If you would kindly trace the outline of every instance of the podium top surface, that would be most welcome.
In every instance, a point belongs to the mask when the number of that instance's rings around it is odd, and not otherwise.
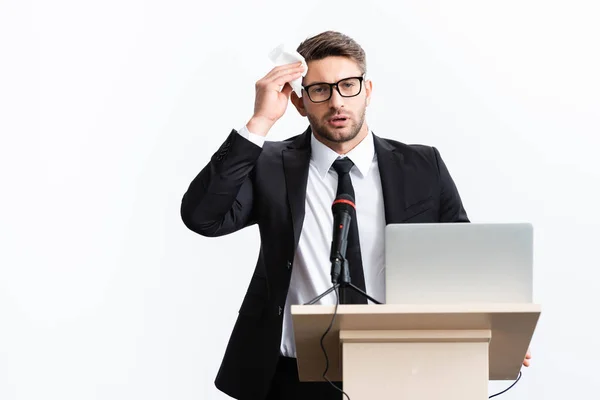
[[[475,303],[471,304],[384,304],[378,305],[372,304],[338,305],[337,315],[365,315],[404,314],[481,314],[528,313],[541,313],[541,307],[539,304],[527,303]],[[336,305],[291,305],[292,315],[332,315]]]
[[[489,380],[504,380],[516,378],[528,348],[541,312],[541,305],[529,303],[478,303],[476,304],[425,304],[339,305],[333,325],[323,342],[329,359],[328,379],[341,381],[340,354],[340,330],[355,330],[360,331],[371,330],[473,330],[488,329],[492,332],[489,347]],[[321,337],[331,323],[336,305],[292,305],[291,310],[293,322],[300,381],[321,381],[325,364],[325,360],[320,343]]]

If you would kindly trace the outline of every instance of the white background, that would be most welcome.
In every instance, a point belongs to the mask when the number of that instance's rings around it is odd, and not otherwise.
[[[437,145],[456,182],[472,222],[532,222],[535,227],[535,298],[544,308],[532,345],[533,364],[504,399],[536,399],[595,398],[600,349],[597,340],[599,289],[600,169],[597,162],[600,127],[599,5],[596,1],[471,0],[394,2],[266,1],[34,1],[0,0],[0,398],[4,400],[226,399],[212,384],[257,257],[258,233],[254,227],[219,239],[206,239],[186,229],[179,217],[180,200],[187,186],[230,132],[246,123],[253,111],[254,83],[271,69],[268,52],[283,41],[297,44],[304,38],[332,28],[354,37],[367,51],[369,76],[375,84],[367,121],[376,134],[409,143]],[[290,106],[268,138],[277,141],[302,132],[308,123]],[[508,386],[511,382],[491,382],[490,394]]]

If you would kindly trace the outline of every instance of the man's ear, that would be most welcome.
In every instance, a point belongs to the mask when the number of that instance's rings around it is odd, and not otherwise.
[[[367,80],[364,84],[365,85],[366,97],[366,105],[368,106],[370,104],[372,91],[373,89],[373,85],[371,80]]]
[[[306,117],[307,115],[302,98],[299,98],[296,93],[292,91],[290,99],[296,108],[300,115]]]

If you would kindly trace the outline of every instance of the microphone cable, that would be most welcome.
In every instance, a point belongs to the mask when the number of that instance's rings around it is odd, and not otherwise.
[[[329,367],[329,361],[325,347],[323,342],[325,337],[329,332],[333,326],[337,313],[339,302],[339,292],[338,294],[339,287],[334,290],[336,297],[336,302],[334,310],[333,316],[329,325],[329,326],[322,336],[320,342],[321,347],[325,357],[326,365],[325,369],[322,375],[323,378],[337,390],[341,392],[348,400],[350,400],[349,396],[340,388],[329,379],[326,375],[328,371]]]
[[[520,379],[522,375],[522,373],[520,370],[517,379],[506,389],[489,397],[489,399],[500,395],[506,392],[516,385],[516,384]]]

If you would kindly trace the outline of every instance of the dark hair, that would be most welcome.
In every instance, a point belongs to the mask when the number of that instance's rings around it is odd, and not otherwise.
[[[327,31],[309,38],[304,41],[298,46],[297,51],[304,57],[306,62],[320,60],[330,56],[341,56],[350,58],[357,63],[363,74],[366,73],[366,55],[362,47],[353,39],[341,33],[333,31]]]

